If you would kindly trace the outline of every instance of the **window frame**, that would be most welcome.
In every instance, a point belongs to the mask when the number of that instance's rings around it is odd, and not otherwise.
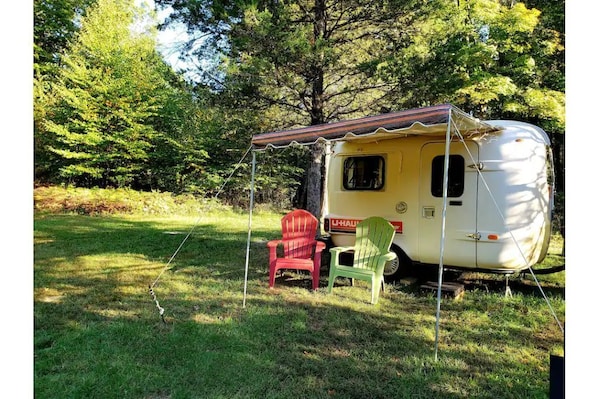
[[[353,155],[344,157],[342,165],[342,188],[347,191],[380,191],[384,189],[386,177],[386,160],[383,155],[373,154],[366,155]],[[356,178],[363,182],[358,185]],[[359,160],[362,162],[358,164]]]
[[[449,157],[448,186],[447,195],[448,198],[458,198],[464,195],[465,187],[465,158],[459,154],[450,154]],[[444,154],[442,155],[438,155],[433,158],[431,163],[430,186],[430,192],[433,197],[442,198],[443,194],[444,160],[445,156]],[[458,160],[458,164],[455,164],[455,160]]]

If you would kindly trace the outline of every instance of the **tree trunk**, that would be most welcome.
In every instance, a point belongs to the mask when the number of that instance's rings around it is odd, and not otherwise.
[[[317,143],[312,146],[310,164],[308,168],[307,179],[307,188],[306,209],[319,219],[321,217],[322,179],[322,162],[324,150],[324,145],[320,143]]]
[[[321,143],[315,143],[311,149],[311,158],[307,176],[307,194],[306,209],[319,219],[321,218],[322,184],[322,162],[325,146]],[[312,89],[311,96],[311,125],[317,125],[325,122],[324,111],[324,72],[322,54],[320,54],[321,58],[312,65],[311,78]],[[314,7],[314,26],[313,24],[314,40],[313,48],[314,54],[318,52],[319,41],[324,37],[326,27],[325,0],[316,0]]]

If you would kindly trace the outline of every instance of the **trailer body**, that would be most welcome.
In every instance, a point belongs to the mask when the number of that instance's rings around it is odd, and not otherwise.
[[[369,136],[362,139],[342,140],[329,143],[324,208],[324,228],[334,246],[353,245],[355,224],[369,216],[382,216],[394,225],[396,231],[393,248],[399,255],[399,262],[387,267],[387,275],[393,275],[404,261],[425,264],[440,264],[456,268],[510,273],[523,270],[543,260],[547,252],[550,240],[554,190],[552,155],[549,138],[539,127],[519,121],[484,121],[495,129],[485,134],[462,137],[451,135],[449,147],[448,178],[447,193],[443,192],[446,140],[442,135]]]

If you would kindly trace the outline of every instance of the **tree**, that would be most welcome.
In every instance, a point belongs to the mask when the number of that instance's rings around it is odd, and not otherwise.
[[[158,0],[158,4],[173,7],[174,11],[171,20],[184,22],[202,38],[202,46],[189,46],[197,49],[193,55],[201,58],[219,53],[225,79],[214,82],[214,87],[238,92],[256,109],[268,110],[267,115],[272,119],[263,127],[279,129],[298,125],[314,125],[344,118],[361,116],[381,109],[380,103],[388,93],[395,89],[393,85],[378,79],[375,73],[378,62],[406,41],[415,2],[387,0],[374,1],[352,0],[340,2],[332,0],[267,1],[250,2],[223,0],[202,1],[192,0]],[[316,215],[320,215],[322,145],[312,145],[311,162],[307,175],[307,209]]]
[[[436,10],[427,14],[426,18],[415,21],[419,33],[412,46],[399,53],[381,69],[381,79],[394,81],[405,90],[392,101],[405,107],[421,105],[422,99],[430,103],[451,102],[483,118],[514,118],[539,124],[548,131],[564,131],[564,34],[556,29],[558,17],[553,14],[545,18],[550,23],[542,24],[542,12],[535,8],[527,8],[524,3],[515,1],[481,0],[453,1],[433,1]]]
[[[414,38],[413,45],[399,52],[379,69],[381,79],[394,82],[404,89],[392,96],[392,102],[404,108],[436,103],[451,102],[483,119],[512,119],[525,121],[541,126],[551,137],[555,156],[557,192],[564,190],[564,175],[562,143],[565,130],[564,1],[529,1],[525,2],[490,0],[433,1],[435,11],[423,13],[427,16],[414,21],[420,33]]]
[[[416,36],[412,47],[399,52],[379,69],[382,79],[393,82],[405,89],[391,100],[405,109],[421,105],[423,101],[434,103],[451,102],[483,119],[510,119],[526,121],[542,127],[551,138],[554,156],[557,193],[564,193],[565,76],[564,1],[530,0],[524,2],[491,0],[433,1],[435,10],[415,22],[420,33]],[[562,208],[563,194],[557,197],[557,215]]]
[[[44,149],[48,144],[44,123],[49,108],[54,99],[49,87],[55,79],[61,65],[61,58],[69,43],[78,31],[80,24],[80,18],[84,16],[87,7],[96,0],[34,0],[33,6],[34,16],[33,32],[34,36],[34,45],[33,49],[34,63],[33,97],[34,101],[34,146],[36,158],[35,174],[38,179],[47,177],[45,173],[53,161],[47,155]]]
[[[193,120],[193,115],[185,109],[195,110],[191,96],[185,92],[177,78],[155,50],[155,33],[145,20],[147,11],[134,6],[132,0],[98,0],[81,21],[81,29],[63,58],[64,67],[60,69],[57,82],[53,84],[51,93],[53,100],[45,114],[44,155],[52,161],[47,163],[48,173],[58,180],[82,186],[152,188],[173,187],[173,182],[162,173],[170,166],[185,167],[185,162],[175,163],[182,158],[195,158],[186,164],[203,162],[205,155],[194,141],[191,146],[181,144],[190,137],[187,132],[176,132],[177,128],[188,126],[190,122],[174,125],[172,121]]]
[[[70,41],[74,36],[78,30],[78,23],[81,17],[85,16],[85,11],[89,5],[96,0],[34,0],[34,24],[33,28],[34,36],[34,61],[38,69],[42,73],[54,72],[60,63],[60,57]]]
[[[173,6],[171,20],[183,22],[202,39],[192,55],[199,58],[217,56],[220,73],[211,74],[213,87],[219,90],[233,92],[246,101],[246,107],[263,112],[272,123],[261,126],[269,131],[298,125],[311,125],[387,111],[450,102],[482,118],[512,118],[532,122],[543,127],[551,134],[564,132],[564,31],[562,1],[436,0],[417,2],[390,0],[363,1],[303,0],[288,1],[264,0],[248,1],[236,0],[158,0],[157,4]],[[308,209],[318,215],[321,147],[314,145],[309,170]]]

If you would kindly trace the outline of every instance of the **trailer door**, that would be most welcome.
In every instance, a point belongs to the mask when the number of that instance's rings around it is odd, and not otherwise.
[[[467,148],[461,141],[450,144],[448,195],[447,202],[444,255],[443,264],[449,266],[476,267],[477,222],[477,206],[478,179],[474,163],[478,163],[478,148],[475,142],[466,142]],[[443,200],[443,178],[445,142],[424,144],[421,154],[419,196],[420,201],[419,218],[419,239],[420,261],[424,263],[438,264],[440,260],[440,252]]]

